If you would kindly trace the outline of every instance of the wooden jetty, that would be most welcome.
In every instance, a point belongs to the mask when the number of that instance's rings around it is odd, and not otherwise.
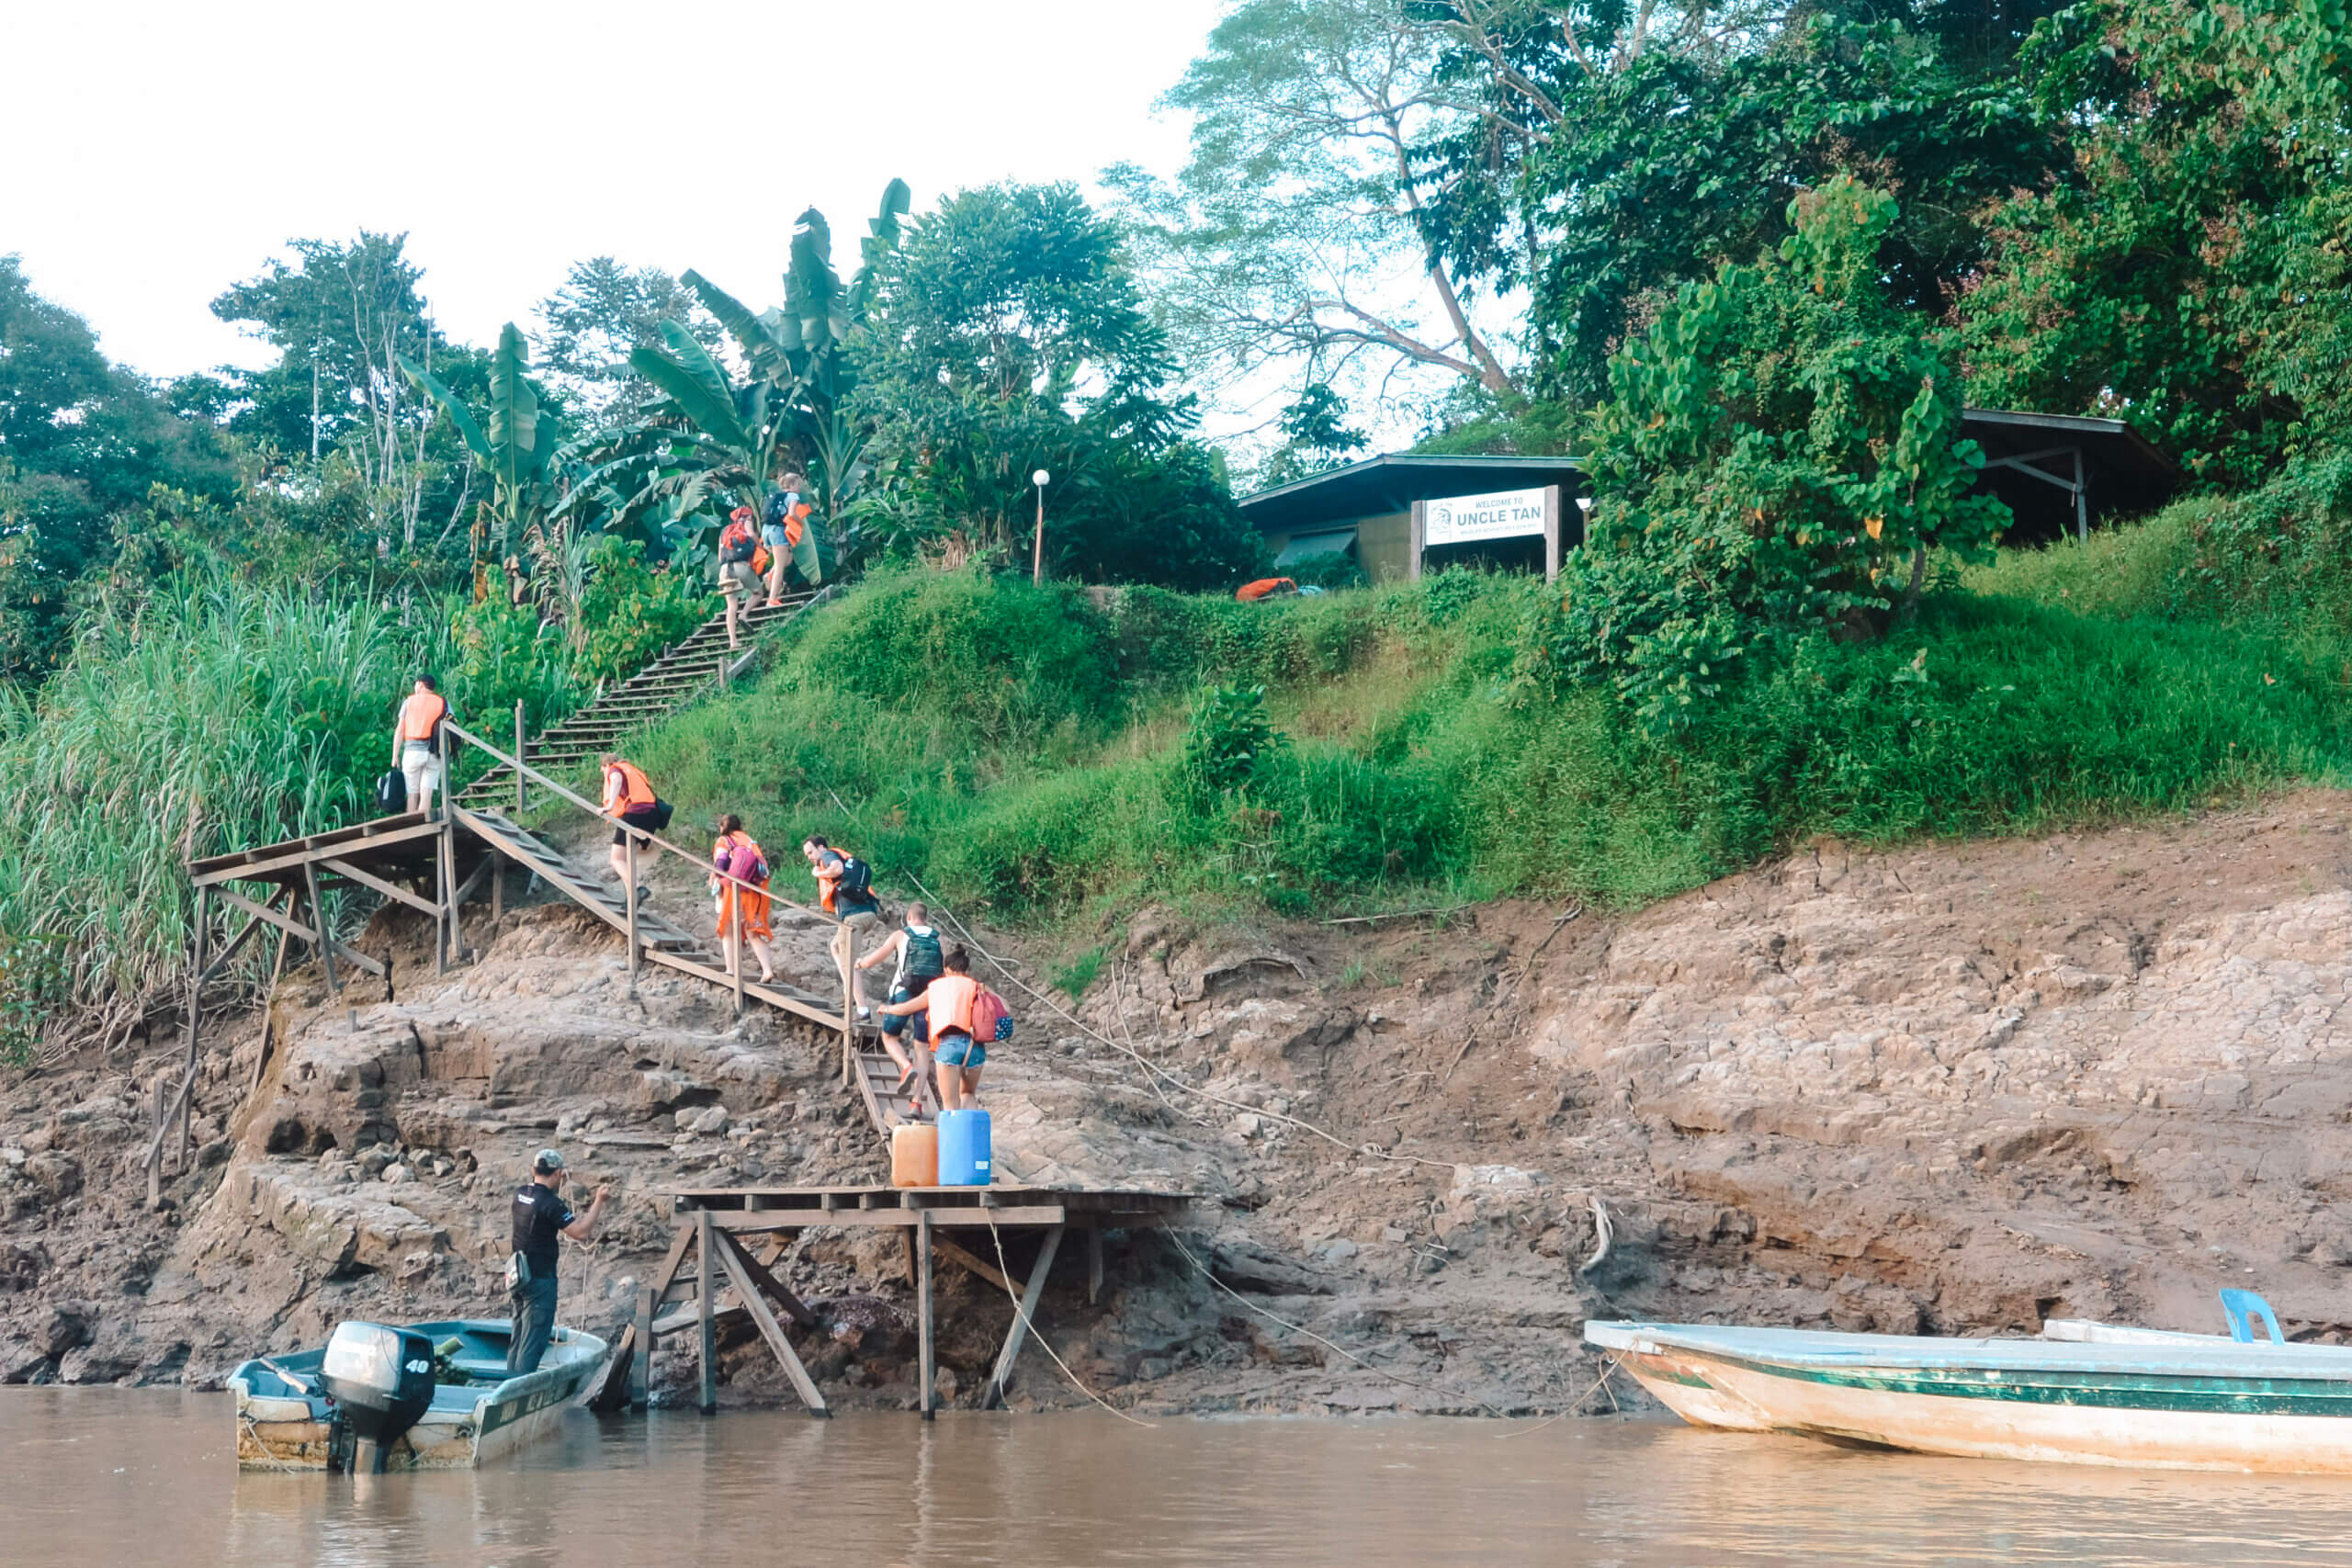
[[[635,1319],[621,1339],[631,1404],[643,1405],[650,1380],[651,1349],[659,1336],[692,1327],[698,1333],[701,1410],[712,1413],[717,1405],[717,1319],[724,1312],[740,1309],[752,1319],[812,1416],[831,1413],[775,1315],[777,1308],[805,1328],[818,1320],[779,1275],[779,1262],[795,1235],[816,1228],[895,1227],[906,1235],[918,1305],[920,1401],[924,1420],[933,1418],[935,1376],[933,1285],[935,1259],[953,1263],[1013,1295],[1015,1283],[986,1258],[998,1256],[995,1240],[1018,1235],[1039,1237],[1035,1258],[1018,1293],[1015,1315],[982,1396],[982,1408],[999,1406],[1066,1232],[1076,1226],[1086,1237],[1089,1301],[1100,1298],[1104,1232],[1159,1226],[1185,1213],[1193,1200],[1185,1193],[1018,1186],[930,1188],[847,1187],[690,1190],[673,1195],[676,1231],[654,1277],[640,1288]],[[732,1306],[721,1303],[720,1291],[731,1288]],[[756,1252],[745,1238],[761,1238]]]

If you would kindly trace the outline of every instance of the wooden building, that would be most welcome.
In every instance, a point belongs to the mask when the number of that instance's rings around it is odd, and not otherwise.
[[[1502,569],[1556,573],[1563,552],[1581,545],[1590,490],[1577,457],[1388,455],[1377,457],[1257,492],[1239,501],[1240,511],[1266,537],[1280,574],[1321,556],[1350,558],[1374,582],[1410,580],[1444,565],[1473,560]],[[2123,420],[1971,408],[1963,413],[1963,434],[1979,444],[1987,458],[1978,487],[2008,503],[2016,520],[2007,542],[2038,546],[2070,533],[2085,537],[2094,522],[2149,511],[2171,497],[2184,480],[2178,469]]]

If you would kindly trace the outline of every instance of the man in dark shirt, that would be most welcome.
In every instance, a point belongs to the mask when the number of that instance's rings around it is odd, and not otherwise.
[[[565,1179],[565,1164],[560,1152],[548,1147],[535,1156],[532,1179],[515,1191],[512,1204],[512,1237],[517,1278],[511,1287],[513,1326],[507,1375],[523,1376],[537,1370],[549,1342],[556,1317],[559,1235],[584,1242],[597,1235],[609,1190],[598,1186],[586,1216],[577,1216],[559,1194]]]

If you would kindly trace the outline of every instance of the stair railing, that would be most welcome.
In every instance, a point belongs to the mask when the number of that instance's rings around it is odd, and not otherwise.
[[[625,892],[628,966],[633,993],[642,943],[639,936],[637,867],[638,840],[641,838],[660,851],[678,857],[738,890],[727,955],[738,1014],[745,1009],[745,983],[743,972],[744,939],[741,897],[743,892],[763,893],[775,904],[830,921],[835,918],[717,869],[707,862],[654,833],[628,828],[625,837],[629,874]],[[599,807],[516,756],[509,755],[452,720],[444,720],[444,733],[516,770],[518,781],[526,776],[591,817],[623,827]],[[856,957],[856,932],[849,931],[847,963],[844,967],[842,1027],[845,1056],[854,1053],[855,998],[853,964]]]

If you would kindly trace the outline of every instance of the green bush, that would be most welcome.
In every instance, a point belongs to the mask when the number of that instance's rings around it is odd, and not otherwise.
[[[1216,685],[1204,690],[1194,701],[1183,744],[1181,768],[1192,798],[1204,802],[1227,793],[1243,789],[1272,763],[1281,743],[1266,713],[1264,686]]]
[[[790,660],[795,680],[838,687],[925,715],[952,714],[992,739],[1009,744],[1042,735],[1065,723],[1098,728],[1118,716],[1123,700],[1110,625],[1080,590],[1065,584],[1036,587],[1015,578],[911,571],[879,578],[817,621]]]
[[[598,537],[589,553],[593,571],[582,592],[578,615],[587,632],[578,664],[584,681],[616,680],[633,675],[665,648],[684,638],[719,609],[719,596],[697,577],[684,570],[654,570],[646,564],[641,542],[608,535]]]

